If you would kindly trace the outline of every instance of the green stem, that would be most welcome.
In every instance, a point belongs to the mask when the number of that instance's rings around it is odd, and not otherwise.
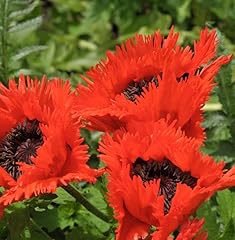
[[[64,191],[65,190],[71,195],[82,205],[90,212],[96,216],[104,221],[109,223],[110,221],[109,217],[107,216],[93,205],[78,191],[75,187],[69,184],[70,185],[64,186],[63,187]]]
[[[8,82],[8,70],[7,53],[8,55],[7,46],[7,30],[8,32],[7,25],[8,27],[7,20],[9,0],[3,0],[1,8],[2,12],[2,17],[1,21],[2,25],[1,38],[1,48],[2,62],[1,60],[2,81],[6,86]]]
[[[45,231],[43,231],[41,227],[31,218],[30,217],[30,221],[33,226],[46,238],[44,239],[53,240]]]

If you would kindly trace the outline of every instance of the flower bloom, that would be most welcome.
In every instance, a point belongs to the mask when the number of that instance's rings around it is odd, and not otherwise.
[[[58,79],[54,79],[48,82],[44,76],[41,82],[20,76],[18,86],[14,80],[9,81],[9,89],[0,84],[0,119],[1,123],[0,134],[0,185],[6,189],[0,199],[1,209],[13,202],[29,198],[44,193],[49,193],[54,192],[58,186],[67,185],[69,181],[79,180],[85,180],[93,183],[100,171],[90,169],[86,163],[88,159],[87,148],[80,136],[80,124],[78,120],[72,116],[71,109],[74,102],[74,94],[70,89],[70,84]]]
[[[214,84],[213,80],[221,65],[227,63],[231,60],[231,56],[224,56],[214,59],[216,53],[217,43],[217,39],[215,30],[210,32],[206,29],[201,31],[200,37],[199,41],[194,41],[194,51],[188,46],[184,48],[177,45],[178,33],[174,33],[173,27],[167,38],[164,38],[159,31],[154,34],[149,36],[137,35],[134,39],[130,39],[120,46],[116,48],[116,53],[107,52],[107,59],[102,61],[89,71],[87,73],[87,77],[83,76],[83,79],[87,82],[87,86],[78,85],[78,91],[77,110],[92,128],[100,130],[114,130],[124,126],[129,122],[133,120],[144,121],[156,121],[160,119],[169,116],[172,121],[176,120],[176,126],[180,126],[185,132],[187,136],[203,139],[203,132],[200,126],[202,120],[201,109],[207,99]]]
[[[224,162],[215,163],[212,157],[202,155],[199,151],[199,147],[195,139],[186,137],[184,133],[180,129],[175,127],[176,121],[171,123],[162,119],[154,123],[149,123],[133,122],[129,125],[127,130],[123,129],[115,132],[113,136],[107,135],[103,138],[103,141],[100,146],[101,158],[107,165],[108,177],[108,193],[110,205],[114,208],[115,213],[115,217],[118,221],[117,240],[145,238],[148,234],[151,226],[156,226],[156,231],[151,235],[153,240],[166,240],[170,233],[176,229],[188,219],[191,214],[195,212],[197,208],[217,191],[235,185],[235,167],[228,171],[224,170]]]

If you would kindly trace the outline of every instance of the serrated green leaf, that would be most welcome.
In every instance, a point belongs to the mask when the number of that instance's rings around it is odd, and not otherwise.
[[[221,141],[218,143],[218,147],[217,149],[213,154],[219,157],[220,156],[222,160],[223,158],[224,157],[235,160],[235,149],[233,144],[229,141]],[[225,158],[224,160],[226,160]]]
[[[232,117],[230,124],[230,131],[232,139],[232,142],[235,143],[235,119],[233,118]]]
[[[206,117],[204,122],[203,123],[203,127],[207,128],[211,129],[210,128],[222,126],[228,126],[229,124],[229,122],[226,115],[222,112],[221,111],[219,112],[214,112],[206,113]]]
[[[80,220],[79,215],[80,215],[78,211],[80,209],[80,205],[75,202],[69,202],[69,203],[62,205],[61,204],[58,208],[58,213],[59,223],[60,229],[70,228],[71,229],[77,224],[79,224]]]
[[[86,224],[95,228],[94,231],[99,232],[100,235],[105,234],[107,232],[108,232],[112,225],[101,220],[97,217],[84,209],[80,210],[80,216],[83,216],[84,218],[83,222],[84,221],[88,222]],[[80,225],[83,223],[79,221]],[[89,230],[88,231],[89,233]]]
[[[219,142],[221,141],[225,141],[229,140],[231,136],[229,128],[229,125],[226,125],[226,123],[223,125],[219,125],[216,127],[209,129],[207,129],[207,137],[209,141],[215,141]]]
[[[86,197],[89,199],[90,203],[94,205],[100,210],[107,214],[107,204],[103,197],[103,196],[99,190],[94,186],[89,185],[89,186],[84,189],[83,191]]]
[[[235,234],[235,230],[233,220],[231,219],[227,224],[224,231],[222,236],[217,239],[219,240],[234,240]]]
[[[41,25],[42,21],[42,17],[40,16],[34,18],[33,19],[27,20],[23,22],[19,23],[12,27],[10,27],[9,32],[10,33],[12,33],[22,31],[31,30],[31,31],[36,29]]]
[[[56,207],[49,208],[44,211],[41,212],[35,211],[31,213],[38,225],[41,227],[48,229],[49,233],[57,229],[58,228],[62,230],[66,228],[68,228],[72,229],[75,225],[79,223],[80,219],[78,210],[80,209],[80,205],[75,202],[67,202],[66,204],[62,204]]]
[[[197,214],[200,218],[205,218],[205,223],[203,227],[208,233],[209,239],[215,239],[219,234],[219,224],[217,221],[217,216],[215,206],[214,208],[211,202],[212,201],[209,201],[205,203],[198,209]]]
[[[55,57],[56,51],[56,46],[55,42],[52,41],[48,42],[48,46],[47,44],[48,49],[43,52],[42,55],[41,61],[40,61],[42,65],[46,67],[46,66],[50,65],[50,67],[53,63]],[[44,62],[43,60],[44,58]]]
[[[103,196],[99,190],[94,186],[89,185],[86,189],[83,190],[84,193],[89,202],[98,208],[98,209],[106,214],[108,214],[109,213],[107,204],[104,199]],[[111,226],[110,224],[103,221],[97,217],[86,210],[86,209],[83,208],[79,211],[81,212],[83,216],[87,216],[87,218],[90,224],[94,225],[100,232],[100,233],[104,233],[108,231],[109,230]]]
[[[217,76],[218,87],[219,87],[218,93],[219,99],[223,106],[224,111],[229,115],[227,116],[235,116],[235,83],[232,82],[232,71],[231,64],[229,64],[227,65],[222,67],[220,71]]]
[[[11,12],[9,16],[8,16],[11,20],[11,18],[15,18],[20,16],[21,17],[26,15],[32,12],[38,4],[35,0],[34,2],[27,7],[27,8],[20,10]]]
[[[14,4],[19,5],[23,5],[30,4],[31,0],[11,0],[11,3]]]
[[[59,204],[65,204],[69,202],[75,202],[75,198],[68,193],[62,188],[57,188],[56,192],[57,198],[54,199],[53,202]]]
[[[227,189],[225,190],[217,193],[217,197],[216,197],[218,204],[218,212],[220,215],[222,219],[225,226],[227,226],[229,223],[234,217],[235,220],[235,193],[231,192],[231,191]]]
[[[12,61],[17,61],[23,58],[32,53],[40,51],[47,49],[47,46],[43,46],[37,45],[39,46],[32,46],[26,47],[22,49],[21,49],[13,56],[11,58]]]

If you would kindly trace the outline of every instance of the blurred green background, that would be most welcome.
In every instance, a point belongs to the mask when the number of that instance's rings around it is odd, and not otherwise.
[[[18,53],[19,49],[27,47],[26,53],[14,58],[14,63],[8,62],[8,70],[4,77],[18,75],[19,70],[27,74],[36,75],[46,74],[50,77],[54,76],[58,76],[71,79],[73,83],[77,83],[80,79],[79,75],[91,66],[97,63],[99,59],[104,57],[106,49],[114,49],[116,44],[119,44],[129,37],[133,37],[136,32],[144,34],[150,34],[159,29],[166,35],[173,24],[176,30],[181,32],[179,43],[188,44],[192,44],[193,39],[198,39],[200,29],[206,26],[215,27],[224,33],[224,46],[230,52],[235,53],[235,36],[234,32],[235,16],[235,0],[167,0],[163,1],[159,0],[68,0],[37,0],[33,1],[25,0],[8,0],[10,6],[8,11],[12,16],[12,12],[22,11],[22,13],[12,17],[8,20],[9,27],[21,26],[8,33],[8,48],[9,52],[8,57]],[[39,48],[33,48],[30,52],[30,47],[39,45]],[[29,23],[22,26],[24,22]],[[7,0],[0,0],[3,2]]]

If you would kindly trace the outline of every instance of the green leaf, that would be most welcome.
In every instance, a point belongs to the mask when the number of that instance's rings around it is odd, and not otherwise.
[[[58,187],[56,192],[57,198],[54,199],[53,202],[59,204],[66,204],[68,202],[75,202],[75,198],[72,196],[62,188]]]
[[[58,211],[59,225],[62,230],[68,227],[71,229],[77,224],[79,224],[80,220],[79,215],[80,215],[78,211],[79,210],[81,206],[75,202],[69,202],[69,203],[62,205],[61,204],[58,208]]]
[[[10,239],[13,240],[20,240],[23,232],[25,228],[30,220],[29,210],[22,204],[13,204],[15,205],[11,205],[11,210],[12,212],[8,215],[7,216],[8,223],[10,234]]]
[[[58,228],[59,228],[60,224],[59,223],[58,212],[56,208],[52,208],[54,209],[46,209],[45,211],[41,212],[35,211],[31,213],[37,224],[41,227],[47,228],[48,232],[51,232]]]
[[[9,236],[9,230],[7,226],[8,226],[8,224],[5,216],[1,219],[0,224],[0,239],[5,239],[3,240],[7,239],[7,236]]]
[[[192,0],[185,0],[180,2],[184,2],[182,3],[184,4],[180,3],[182,4],[177,8],[177,19],[179,23],[181,23],[188,17],[190,17],[190,5]]]
[[[37,224],[32,222],[35,222],[31,219],[30,223],[28,223],[28,226],[26,226],[20,237],[20,240],[52,240],[52,238],[38,226],[37,225]]]
[[[231,118],[230,128],[230,132],[232,137],[232,141],[235,145],[235,119],[233,118]]]
[[[206,118],[204,122],[203,123],[203,127],[211,129],[210,128],[216,127],[227,126],[229,125],[229,122],[226,115],[222,112],[221,111],[219,112],[212,112],[206,113]]]
[[[226,227],[224,231],[222,236],[217,239],[219,240],[234,240],[235,232],[234,224],[232,220],[230,220],[226,226]]]
[[[81,208],[81,209],[79,212],[79,219],[78,224],[80,228],[79,230],[86,236],[87,235],[96,236],[97,239],[101,239],[103,240],[108,239],[103,236],[107,233],[108,233],[111,227],[111,224],[106,223],[101,220],[83,208]]]
[[[9,32],[10,33],[12,33],[22,31],[27,31],[25,30],[30,31],[28,30],[32,31],[36,29],[41,25],[42,21],[42,18],[43,17],[39,16],[32,19],[28,20],[27,20],[21,23],[19,23],[12,27],[10,27]]]
[[[84,189],[83,191],[86,197],[89,199],[90,203],[94,205],[100,210],[107,214],[107,204],[103,197],[103,196],[99,190],[97,189],[96,185],[94,186],[89,185],[89,186]]]
[[[70,71],[77,70],[79,66],[87,67],[91,66],[91,65],[96,63],[98,59],[96,58],[98,58],[95,52],[90,52],[92,53],[89,53],[85,56],[76,59],[72,59],[69,61],[63,61],[62,63],[58,64],[58,68],[65,71]]]
[[[43,52],[43,59],[45,59],[44,65],[45,63],[45,65],[49,64],[52,65],[53,61],[55,57],[56,47],[55,43],[52,41],[50,42],[49,43],[47,51]]]
[[[227,65],[222,67],[217,76],[218,88],[219,86],[218,93],[219,99],[223,106],[223,108],[225,112],[228,116],[235,116],[235,83],[232,82],[232,71],[231,64],[229,64]]]
[[[234,1],[232,0],[221,1],[219,0],[215,0],[214,2],[213,0],[213,5],[211,7],[211,11],[215,13],[219,18],[224,19],[231,19],[235,20],[234,11],[235,13],[235,8]]]
[[[217,143],[217,145],[216,149],[212,154],[218,159],[223,160],[227,163],[235,160],[235,149],[233,144],[229,141],[222,141],[221,139],[221,141]]]
[[[27,8],[20,10],[11,12],[9,16],[7,17],[12,18],[21,17],[26,15],[32,12],[38,4],[35,0],[34,2],[27,7]]]
[[[86,231],[90,228],[85,229],[82,227],[76,227],[78,228],[74,228],[66,237],[66,240],[88,240],[86,239],[93,240],[97,240],[104,239],[104,238],[101,234],[96,232],[92,230],[93,231]],[[93,225],[92,227],[91,225],[90,227],[94,229]]]
[[[11,0],[11,3],[17,5],[23,5],[30,4],[31,0]]]
[[[39,46],[34,46],[26,47],[22,49],[21,49],[13,56],[11,58],[12,61],[16,61],[21,59],[32,53],[40,51],[47,49],[47,46],[43,46],[37,45]]]
[[[214,208],[211,201],[209,201],[205,203],[198,209],[197,214],[200,218],[205,218],[205,223],[203,227],[208,232],[209,238],[209,239],[213,239],[217,237],[219,234],[219,230],[220,226],[218,222],[217,221],[217,216],[215,206]]]
[[[70,228],[71,229],[77,224],[80,222],[80,219],[78,210],[80,209],[80,205],[75,202],[67,202],[66,204],[62,204],[58,206],[55,208],[52,206],[44,211],[35,211],[31,213],[38,225],[41,227],[48,229],[49,233],[57,229],[58,228],[62,230],[66,228]]]
[[[108,208],[107,204],[104,199],[103,196],[99,190],[94,186],[89,185],[88,187],[83,190],[84,193],[86,197],[90,202],[92,204],[98,208],[98,209],[106,214],[108,214]],[[99,231],[103,233],[109,230],[110,228],[110,224],[105,222],[101,220],[97,217],[86,210],[86,209],[83,208],[79,211],[81,211],[83,216],[87,216],[87,218],[91,224],[95,225]]]
[[[227,226],[232,219],[235,219],[235,193],[231,192],[231,191],[227,189],[225,190],[217,193],[217,199],[216,197],[218,204],[218,212],[220,215],[222,219],[225,226]]]

